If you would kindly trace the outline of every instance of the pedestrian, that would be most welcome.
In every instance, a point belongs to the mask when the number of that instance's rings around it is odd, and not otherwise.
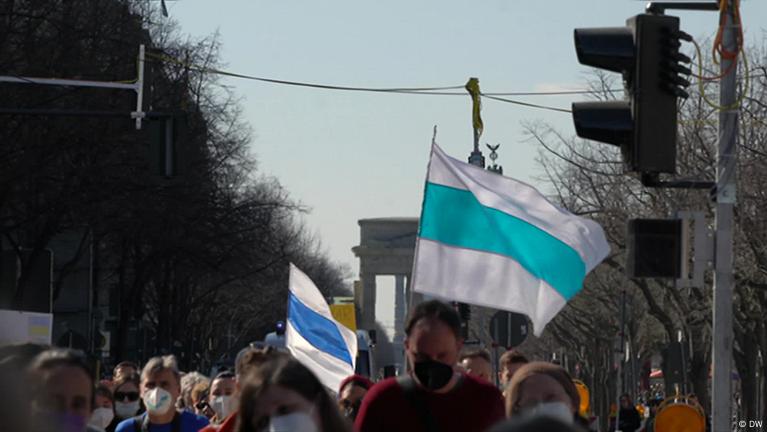
[[[481,348],[480,350],[470,351],[461,355],[460,360],[460,364],[467,373],[476,377],[478,377],[490,383],[492,379],[492,361],[489,352]]]
[[[106,432],[114,432],[118,424],[124,420],[135,416],[143,412],[140,396],[140,376],[136,373],[129,373],[127,372],[120,375],[113,383],[113,391],[115,417],[109,425],[105,428]]]
[[[355,425],[360,432],[394,431],[428,431],[461,432],[483,431],[504,417],[501,395],[496,386],[454,370],[463,344],[460,319],[454,308],[435,300],[421,303],[414,308],[406,324],[404,344],[407,360],[411,366],[408,374],[400,377],[390,378],[376,384],[369,392],[363,401]]]
[[[209,420],[215,416],[215,413],[208,402],[210,389],[209,382],[200,382],[191,390],[191,399],[194,413],[201,416],[208,418]]]
[[[513,350],[508,350],[502,354],[499,360],[499,372],[498,370],[499,381],[505,398],[507,389],[507,388],[517,370],[518,370],[530,361],[520,352]]]
[[[114,411],[114,403],[112,391],[105,384],[98,384],[95,389],[95,395],[92,413],[89,420],[89,424],[99,429],[105,430],[112,422],[115,416]]]
[[[235,361],[235,392],[232,396],[238,401],[236,409],[219,425],[210,424],[200,432],[235,432],[239,416],[239,403],[241,396],[243,381],[249,373],[263,364],[276,356],[290,357],[287,353],[278,351],[271,347],[260,349],[252,347],[246,347],[237,354]],[[205,402],[206,407],[208,402]]]
[[[568,373],[560,366],[545,362],[530,362],[516,371],[509,385],[506,398],[506,413],[509,418],[513,418],[528,416],[545,416],[554,418],[568,425],[576,424],[582,427],[586,428],[589,423],[578,415],[578,409],[580,405],[580,397],[576,387]]]
[[[214,412],[214,416],[210,419],[212,424],[221,424],[229,415],[237,410],[236,387],[235,373],[228,371],[218,373],[211,383],[210,392],[208,402]]]
[[[552,417],[544,416],[524,416],[519,418],[510,419],[491,428],[489,432],[583,432],[585,430],[574,424],[568,424]]]
[[[36,431],[51,431],[72,432],[99,431],[87,424],[91,414],[92,403],[94,396],[94,377],[85,355],[81,351],[55,348],[41,352],[33,361],[28,369],[33,389],[33,396],[31,408],[32,422],[32,429]]]
[[[22,344],[11,344],[0,347],[0,383],[2,383],[3,393],[13,397],[6,397],[0,405],[0,416],[4,430],[13,431],[27,431],[31,429],[30,400],[32,396],[30,386],[26,374],[19,372],[28,370],[31,363],[38,354],[49,348],[45,345],[28,343]]]
[[[655,432],[655,421],[658,409],[663,400],[659,398],[654,398],[649,400],[648,404],[649,406],[649,416],[645,424],[644,432]]]
[[[140,370],[138,365],[131,361],[122,361],[116,365],[113,370],[113,375],[112,379],[113,381],[117,379],[124,374],[128,375],[133,374],[139,374]]]
[[[374,384],[371,380],[364,376],[355,374],[344,379],[339,386],[338,395],[338,405],[344,417],[353,422],[359,413],[359,409],[364,398],[367,393]]]
[[[141,373],[140,393],[146,409],[146,413],[122,421],[116,428],[116,432],[196,432],[208,424],[207,419],[186,411],[177,411],[175,407],[176,401],[180,395],[180,376],[175,357],[171,355],[159,357],[153,357],[146,364]]]
[[[285,432],[351,432],[351,426],[341,416],[332,398],[316,376],[312,372],[291,356],[279,353],[267,356],[266,361],[255,367],[247,374],[242,382],[237,432],[260,432],[264,431]]]
[[[200,384],[202,384],[207,392],[210,383],[210,379],[204,375],[198,372],[190,372],[181,377],[181,395],[177,404],[177,408],[200,414],[196,410],[195,403],[200,401],[194,401],[192,397],[192,390]]]
[[[628,394],[621,395],[619,400],[620,404],[618,415],[618,430],[622,432],[635,432],[641,427],[641,418],[630,397]]]

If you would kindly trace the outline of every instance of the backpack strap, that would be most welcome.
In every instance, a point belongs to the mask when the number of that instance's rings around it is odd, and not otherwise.
[[[416,411],[420,417],[422,424],[425,428],[425,432],[438,432],[439,430],[435,419],[432,415],[420,393],[415,381],[410,375],[403,375],[398,377],[397,376],[397,381],[402,389],[406,399]]]

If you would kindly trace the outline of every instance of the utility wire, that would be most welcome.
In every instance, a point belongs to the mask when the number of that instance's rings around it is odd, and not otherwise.
[[[566,109],[560,108],[530,103],[518,101],[513,100],[494,96],[490,96],[486,94],[482,94],[482,96],[486,97],[493,100],[514,104],[529,107],[554,111],[567,113],[571,113],[573,111]]]
[[[210,68],[198,67],[171,57],[149,53],[145,55],[162,61],[176,64],[187,67],[191,70],[204,73],[209,73],[238,78],[278,84],[296,86],[333,90],[354,91],[404,93],[426,92],[433,91],[463,89],[463,86],[430,87],[412,88],[370,88],[332,85],[302,82],[284,80],[261,77],[231,72]]]
[[[370,92],[429,95],[467,96],[464,92],[439,92],[443,90],[450,90],[463,89],[464,86],[430,87],[414,88],[373,88],[342,86],[300,82],[260,77],[236,73],[210,68],[201,68],[171,57],[149,53],[146,57],[151,57],[164,62],[168,62],[184,66],[192,70],[204,73],[210,73],[238,78],[284,85],[298,86],[331,90]],[[518,101],[499,97],[494,93],[483,93],[482,96],[499,101],[534,108],[570,113],[572,111],[564,109]],[[592,93],[585,91],[567,91],[563,92],[536,92],[502,93],[496,94],[511,95],[576,94]]]

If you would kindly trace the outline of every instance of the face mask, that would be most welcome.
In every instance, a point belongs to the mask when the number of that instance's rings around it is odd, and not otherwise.
[[[553,418],[569,425],[573,424],[574,420],[574,414],[566,403],[562,402],[548,402],[542,403],[525,410],[525,415],[532,416],[543,416]]]
[[[153,389],[146,392],[143,397],[143,400],[148,412],[155,415],[162,415],[167,413],[171,409],[174,402],[169,392],[159,387]]]
[[[39,423],[43,428],[42,430],[54,430],[58,432],[84,432],[86,429],[86,419],[81,416],[66,413],[49,412],[45,413],[41,413],[35,417],[35,421]]]
[[[114,407],[115,414],[122,419],[126,419],[135,415],[136,415],[140,407],[140,404],[138,400],[131,402],[115,402]]]
[[[89,424],[95,426],[99,428],[104,429],[111,423],[114,418],[114,412],[112,408],[99,407],[95,409],[92,413]]]
[[[320,432],[312,417],[306,412],[299,411],[286,415],[273,417],[270,419],[269,432]]]
[[[228,416],[236,410],[237,400],[231,396],[223,395],[214,397],[211,406],[219,420],[222,420]]]
[[[414,365],[414,372],[417,379],[421,385],[432,391],[438,390],[446,386],[450,381],[454,373],[452,367],[443,363],[431,360],[416,362]]]

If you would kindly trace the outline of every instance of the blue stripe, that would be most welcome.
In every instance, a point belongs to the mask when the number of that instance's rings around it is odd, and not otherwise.
[[[307,341],[317,349],[351,365],[353,364],[346,342],[342,336],[336,324],[326,317],[309,308],[298,299],[292,291],[289,295],[288,319],[295,330]]]
[[[585,264],[578,253],[562,241],[528,222],[493,208],[482,205],[471,192],[451,187],[427,182],[421,219],[419,236],[452,246],[494,253],[508,257],[516,261],[531,274],[545,281],[565,298],[569,300],[581,289],[586,269]]]

